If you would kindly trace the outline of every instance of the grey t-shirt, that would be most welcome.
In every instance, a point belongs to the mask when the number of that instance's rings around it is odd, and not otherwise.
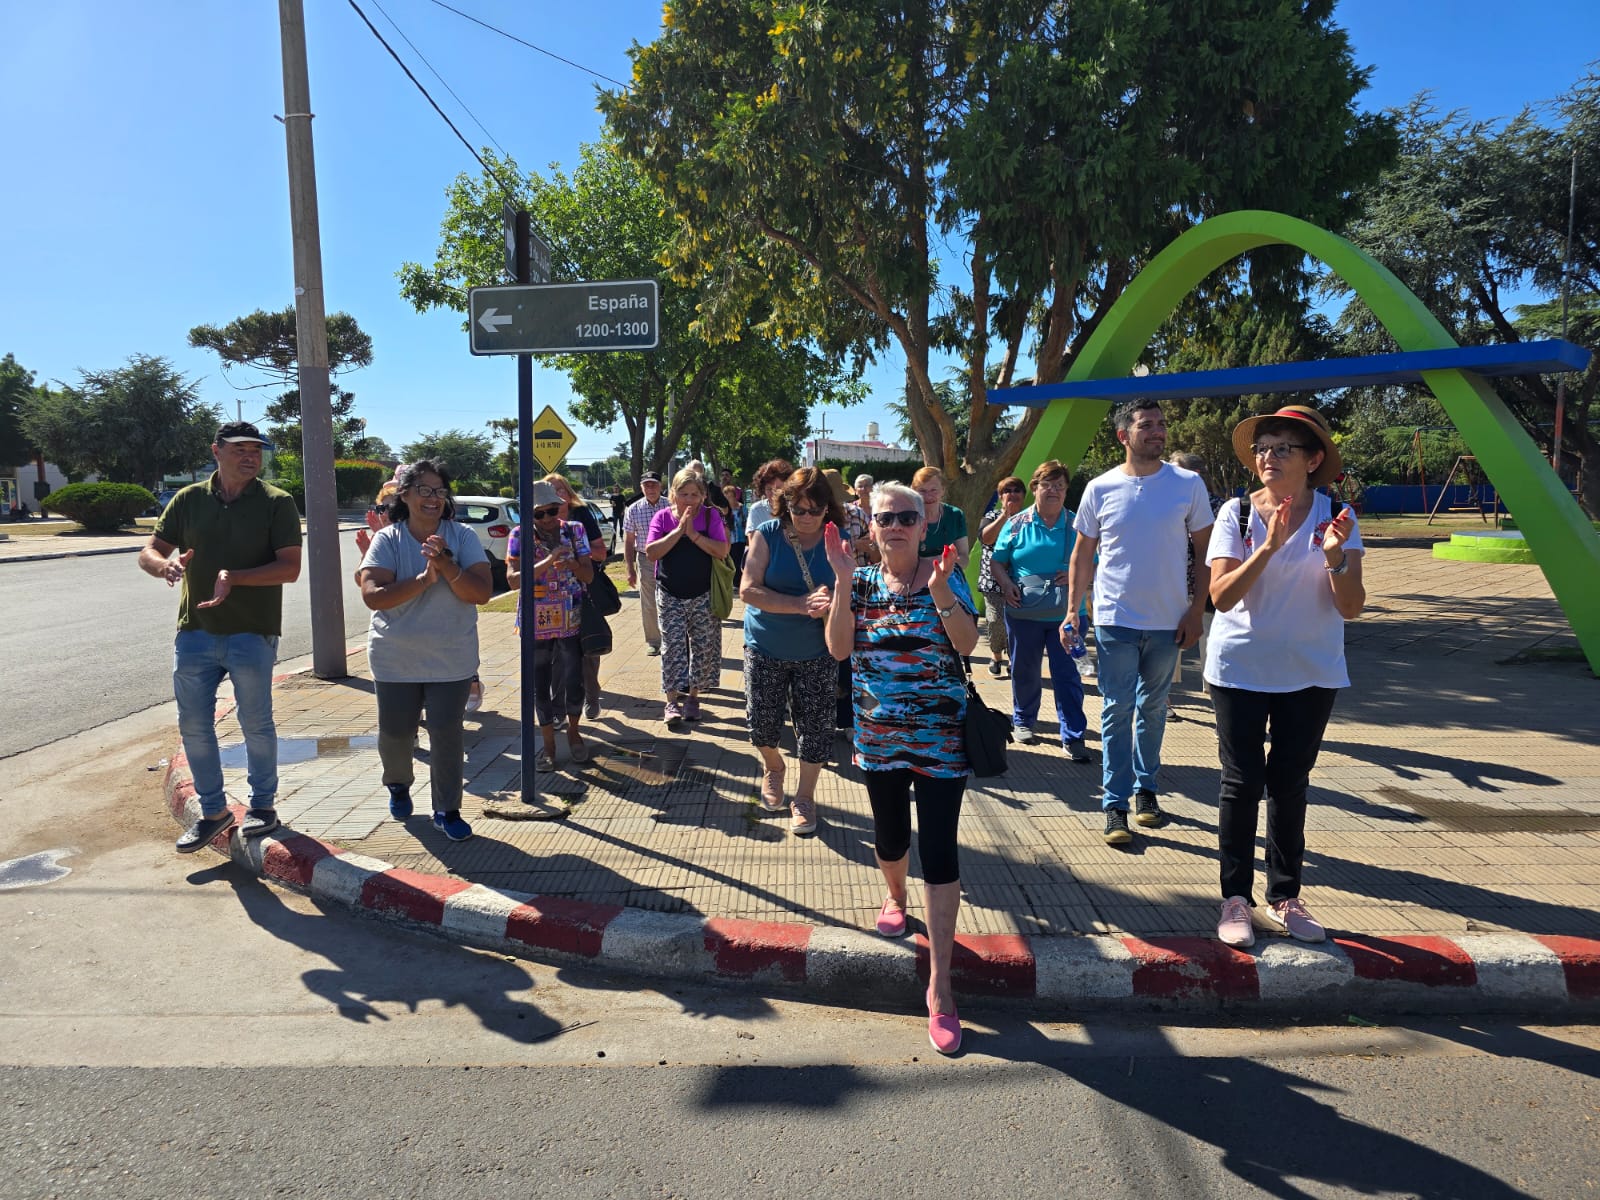
[[[459,599],[442,577],[418,596],[395,607],[372,613],[367,646],[369,663],[374,679],[383,682],[450,682],[468,679],[478,670],[477,606]],[[404,524],[389,526],[375,534],[361,566],[393,571],[397,579],[414,578],[426,568],[420,544]],[[463,570],[488,560],[475,533],[454,521],[443,521],[438,528],[456,562]]]

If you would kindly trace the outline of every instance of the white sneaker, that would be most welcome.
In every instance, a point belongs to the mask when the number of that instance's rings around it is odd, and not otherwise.
[[[1031,744],[1035,741],[1035,734],[1031,728],[1024,726],[1014,726],[1012,730],[1013,740],[1016,744],[1026,745]]]

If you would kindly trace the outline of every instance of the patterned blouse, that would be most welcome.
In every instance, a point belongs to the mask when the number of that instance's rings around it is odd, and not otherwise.
[[[963,670],[926,587],[909,597],[890,592],[883,581],[881,564],[856,569],[853,577],[851,601],[857,627],[852,657],[855,722],[855,763],[864,770],[906,769],[934,777],[962,777],[969,773],[963,738],[966,692]],[[955,573],[950,581],[956,603],[972,614],[976,609],[964,578]]]
[[[584,586],[569,564],[562,563],[549,573],[533,576],[534,640],[550,640],[578,636],[581,626],[581,604],[584,594]],[[572,545],[575,557],[588,557],[592,550],[581,523],[568,521],[561,523],[562,537]],[[508,557],[517,557],[523,569],[532,571],[533,562],[545,556],[544,548],[536,544],[534,557],[528,562],[521,563],[521,531],[520,526],[513,528],[507,551]],[[515,626],[520,632],[523,628],[520,596]]]

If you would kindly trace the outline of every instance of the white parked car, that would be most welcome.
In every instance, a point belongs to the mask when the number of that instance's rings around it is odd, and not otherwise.
[[[495,591],[502,591],[507,587],[505,562],[510,533],[520,521],[518,503],[515,499],[485,496],[459,495],[452,497],[455,508],[454,519],[475,531],[490,561]]]

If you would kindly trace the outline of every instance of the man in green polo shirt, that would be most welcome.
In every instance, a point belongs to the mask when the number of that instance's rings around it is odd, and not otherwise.
[[[222,425],[211,448],[219,467],[209,480],[185,487],[170,500],[138,562],[141,570],[172,585],[182,583],[173,677],[182,740],[202,814],[176,841],[179,853],[193,853],[232,827],[235,819],[227,807],[215,723],[216,696],[223,676],[232,677],[237,717],[245,740],[250,803],[243,829],[245,837],[258,837],[276,829],[277,739],[271,704],[271,683],[281,629],[282,586],[298,579],[302,553],[301,519],[290,494],[258,480],[266,442],[254,425],[241,421]]]

